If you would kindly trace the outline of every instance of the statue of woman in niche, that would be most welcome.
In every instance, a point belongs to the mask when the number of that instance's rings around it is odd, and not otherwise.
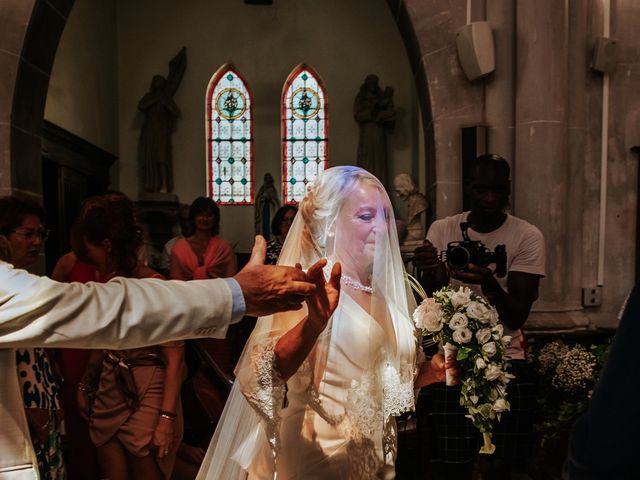
[[[175,124],[180,112],[173,98],[186,69],[186,46],[171,60],[169,67],[169,74],[166,79],[161,75],[155,75],[152,79],[150,89],[139,102],[138,108],[145,116],[142,126],[139,139],[139,156],[140,178],[143,191],[148,192],[172,192],[173,186],[171,136],[175,129]]]
[[[255,198],[255,210],[254,215],[255,229],[255,233],[262,235],[266,240],[270,240],[271,222],[275,213],[279,209],[280,205],[277,191],[274,184],[274,177],[269,173],[264,174],[264,183],[259,189]]]
[[[388,87],[383,91],[379,85],[379,78],[373,74],[369,74],[361,86],[354,102],[354,118],[358,122],[360,131],[357,158],[357,165],[373,173],[385,186],[387,182],[387,152],[386,137],[387,131],[392,130],[395,124],[395,108],[393,98],[393,88]]]

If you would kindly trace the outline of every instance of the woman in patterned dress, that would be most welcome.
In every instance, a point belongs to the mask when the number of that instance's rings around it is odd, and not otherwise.
[[[59,395],[60,388],[49,357],[46,350],[42,348],[16,349],[16,362],[30,434],[38,462],[38,469],[43,480],[54,480],[66,478],[66,474],[62,448],[62,412]],[[0,232],[7,240],[10,252],[9,258],[5,259],[18,268],[27,268],[36,262],[47,233],[42,224],[44,220],[44,211],[41,206],[32,202],[14,197],[5,197],[0,200]]]

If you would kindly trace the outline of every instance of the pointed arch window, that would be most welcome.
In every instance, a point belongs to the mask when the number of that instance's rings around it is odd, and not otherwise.
[[[296,67],[287,78],[283,88],[281,111],[282,117],[282,140],[283,188],[284,204],[298,203],[304,197],[308,185],[327,166],[328,148],[328,127],[326,90],[318,74],[309,66],[302,64]]]
[[[207,161],[207,185],[209,197],[220,204],[231,204],[240,205],[253,203],[253,130],[252,126],[253,112],[252,96],[245,79],[232,64],[225,64],[214,74],[209,83],[206,99]]]

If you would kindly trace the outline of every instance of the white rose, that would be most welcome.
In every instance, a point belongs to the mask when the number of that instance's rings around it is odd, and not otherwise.
[[[489,322],[490,318],[490,309],[482,303],[475,301],[471,301],[466,309],[468,316],[476,319],[480,321],[485,324]]]
[[[443,325],[442,322],[442,317],[438,315],[434,312],[430,312],[425,315],[424,320],[424,327],[427,331],[432,332],[437,332],[441,330]]]
[[[453,331],[453,335],[452,336],[454,341],[461,344],[468,343],[469,343],[472,337],[472,332],[467,328],[460,328],[462,329],[457,329]]]
[[[434,299],[430,298],[424,300],[414,312],[413,316],[415,324],[418,328],[432,332],[436,332],[442,329],[442,311],[440,306]]]
[[[502,344],[506,346],[510,345],[512,338],[513,337],[506,335],[508,336],[503,336],[501,340]]]
[[[468,326],[468,319],[463,313],[459,312],[453,315],[449,323],[449,327],[454,330],[465,328]]]
[[[443,313],[442,312],[441,304],[438,302],[433,298],[426,298],[420,305],[424,307],[427,312],[433,312],[439,314]]]
[[[486,363],[482,357],[477,357],[475,362],[476,368],[481,369],[482,369],[486,368],[487,364]]]
[[[478,330],[475,335],[477,340],[478,340],[479,344],[484,344],[490,340],[492,339],[492,333],[490,328],[484,328],[479,330]]]
[[[494,411],[499,413],[505,411],[509,409],[509,406],[506,401],[502,398],[498,398],[494,403],[492,407]]]
[[[489,342],[484,344],[481,348],[483,352],[484,353],[489,357],[495,355],[496,351],[496,346],[494,342]]]
[[[486,380],[491,381],[492,381],[500,377],[501,377],[502,373],[503,373],[501,369],[498,365],[494,364],[491,364],[486,368],[484,376]]]
[[[455,291],[451,294],[450,299],[452,304],[456,309],[464,306],[468,305],[470,301],[470,295],[471,291],[466,287],[461,287],[459,290]]]
[[[504,333],[504,328],[502,324],[497,324],[491,328],[492,332],[494,332],[495,333],[497,337],[496,339],[498,339],[502,337]]]

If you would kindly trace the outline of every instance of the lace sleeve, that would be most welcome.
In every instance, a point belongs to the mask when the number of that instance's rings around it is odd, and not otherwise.
[[[272,448],[277,450],[278,440],[277,432],[280,419],[280,413],[286,399],[286,383],[275,367],[276,359],[274,349],[280,337],[271,337],[264,341],[254,346],[250,354],[251,362],[251,371],[246,378],[241,379],[241,390],[250,405],[264,421],[267,435]]]
[[[415,393],[414,389],[415,365],[402,365],[399,372],[392,364],[387,364],[383,371],[383,403],[384,417],[385,421],[391,416],[398,416],[405,412],[415,410]]]

